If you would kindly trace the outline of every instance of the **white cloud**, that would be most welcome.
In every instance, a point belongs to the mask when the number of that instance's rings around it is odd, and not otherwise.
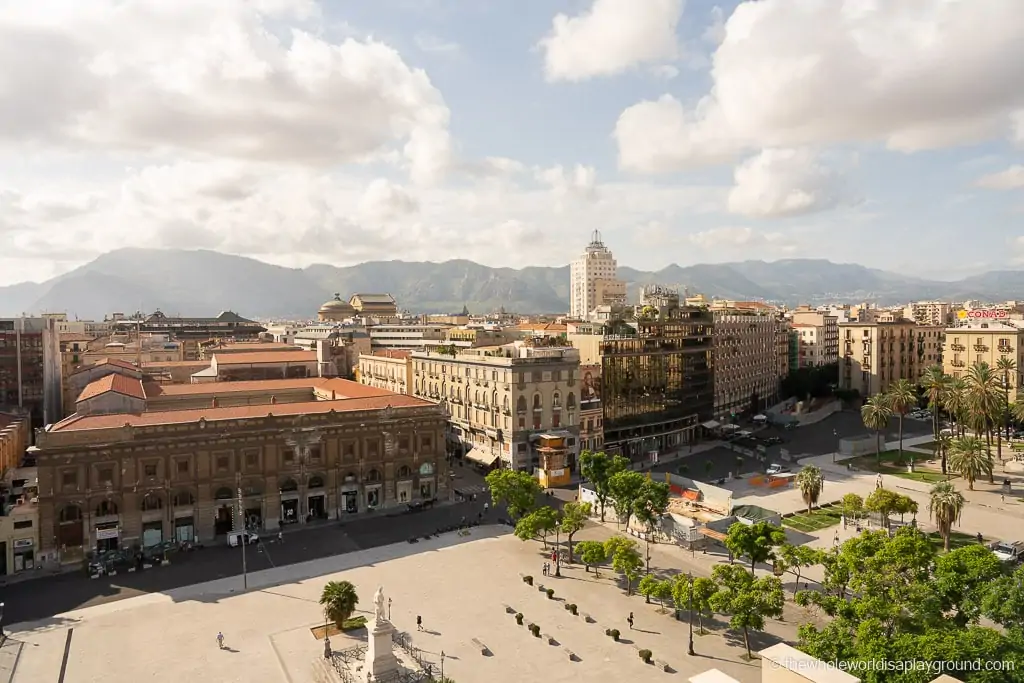
[[[680,74],[680,70],[677,66],[670,64],[663,64],[652,67],[651,71],[655,77],[665,80],[671,80],[675,78]]]
[[[399,149],[414,180],[427,183],[446,169],[450,152],[448,107],[423,71],[409,67],[395,50],[375,40],[331,42],[318,34],[316,4],[306,0],[222,0],[213,4],[199,0],[118,2],[114,0],[92,0],[86,3],[20,3],[8,7],[0,17],[0,62],[22,66],[0,72],[0,92],[5,100],[19,105],[0,108],[0,143],[15,145],[26,141],[78,150],[84,149],[284,163],[314,167],[368,161]]]
[[[621,73],[637,65],[655,63],[675,58],[679,51],[676,29],[683,10],[683,0],[595,0],[587,11],[572,17],[562,13],[554,17],[551,31],[539,44],[545,56],[545,74],[548,81],[580,81],[600,76],[609,76]]]
[[[720,227],[692,234],[686,237],[692,244],[702,249],[710,251],[721,249],[729,250],[739,248],[748,253],[752,250],[767,247],[779,252],[787,252],[792,250],[794,246],[782,232],[760,232],[748,227]]]
[[[991,189],[1002,190],[1024,188],[1024,165],[1014,165],[1002,171],[986,175],[980,178],[976,183],[979,187]]]
[[[716,46],[720,45],[724,40],[726,35],[725,26],[726,17],[721,7],[715,5],[710,12],[711,21],[703,33],[701,38],[707,43]]]
[[[711,91],[691,108],[670,96],[633,105],[622,113],[615,129],[623,168],[650,173],[721,162],[724,154],[769,147],[792,147],[856,141],[882,142],[892,149],[908,152],[957,145],[1006,135],[1011,113],[1024,107],[1024,27],[1016,0],[976,0],[972,2],[888,3],[853,0],[814,2],[807,0],[765,0],[740,4],[725,24],[725,35],[713,58]]]
[[[596,174],[594,167],[577,164],[574,168],[567,170],[560,165],[545,169],[537,169],[534,176],[538,181],[549,186],[558,199],[573,198],[592,200],[597,197]]]
[[[418,49],[426,53],[453,55],[458,54],[461,50],[458,43],[447,41],[437,36],[427,33],[419,33],[414,37],[414,41]]]
[[[385,221],[417,211],[419,206],[417,201],[403,188],[383,178],[379,178],[370,183],[359,202],[359,214],[368,220]]]
[[[754,217],[782,217],[806,214],[835,208],[846,201],[846,183],[841,173],[827,166],[812,151],[805,149],[766,149],[759,154],[744,161],[734,171],[735,185],[728,198],[729,212]]]

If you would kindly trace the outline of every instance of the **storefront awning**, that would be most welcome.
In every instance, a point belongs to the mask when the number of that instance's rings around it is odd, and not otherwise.
[[[497,454],[479,449],[473,448],[466,454],[466,458],[472,461],[488,467],[494,464],[497,459]]]
[[[712,420],[702,424],[703,427],[707,429],[714,429],[720,426],[719,422]]]

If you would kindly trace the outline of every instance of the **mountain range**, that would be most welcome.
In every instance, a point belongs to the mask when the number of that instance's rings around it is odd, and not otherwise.
[[[132,249],[118,249],[64,274],[41,283],[26,282],[0,288],[0,316],[66,311],[70,318],[101,319],[110,313],[160,310],[169,315],[210,316],[227,309],[249,317],[305,319],[316,315],[317,309],[337,291],[345,298],[354,293],[391,293],[403,309],[418,312],[452,312],[467,306],[474,314],[502,309],[519,312],[563,312],[568,309],[569,267],[493,268],[465,260],[453,260],[442,263],[393,261],[364,263],[343,268],[319,263],[301,269],[271,265],[257,260],[205,250]],[[633,300],[642,285],[658,283],[711,297],[792,304],[873,301],[886,304],[928,299],[958,300],[977,299],[996,301],[1024,298],[1024,271],[994,271],[951,282],[920,279],[853,264],[839,264],[817,259],[795,259],[770,262],[759,261],[667,267],[653,272],[620,266],[617,276],[626,281]]]

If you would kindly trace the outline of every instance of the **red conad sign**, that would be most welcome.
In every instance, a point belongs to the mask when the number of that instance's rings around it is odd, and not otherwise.
[[[979,310],[961,311],[960,317],[962,317],[977,319],[1003,319],[1008,318],[1008,313],[1004,310]]]

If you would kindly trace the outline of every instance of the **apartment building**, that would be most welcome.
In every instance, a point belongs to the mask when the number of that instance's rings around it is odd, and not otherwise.
[[[773,404],[778,398],[780,374],[779,324],[775,316],[733,311],[714,311],[714,417],[721,418],[745,412],[756,413]]]
[[[595,452],[602,451],[604,447],[603,422],[603,413],[601,399],[601,366],[598,364],[580,365],[581,384],[580,391],[580,451],[589,450]]]
[[[0,477],[9,470],[21,466],[23,457],[31,442],[31,422],[29,412],[15,408],[10,408],[0,412]]]
[[[1008,359],[1016,362],[1016,370],[1008,373],[1012,401],[1024,382],[1024,329],[1006,319],[1002,320],[971,318],[964,318],[956,325],[945,329],[945,345],[942,356],[944,371],[954,377],[963,377],[971,365],[982,362],[986,363],[995,370],[1000,359]],[[1001,382],[1004,372],[996,370]]]
[[[409,394],[413,385],[412,378],[412,366],[410,362],[411,351],[405,350],[380,350],[367,354],[360,354],[357,381],[365,385],[387,390],[399,394]]]
[[[148,333],[167,336],[182,344],[183,360],[195,360],[199,358],[200,343],[212,339],[255,340],[267,330],[259,323],[242,317],[231,311],[224,311],[214,318],[188,318],[167,316],[159,310],[144,319],[132,320],[116,317],[111,323],[110,332],[114,334],[129,335],[133,333],[138,336]]]
[[[570,264],[570,317],[579,320],[586,320],[594,310],[600,306],[621,305],[625,300],[626,292],[624,283],[617,279],[617,263],[612,253],[602,242],[600,233],[595,230],[590,241],[583,254]]]
[[[953,305],[947,302],[935,301],[922,301],[920,302],[911,302],[904,307],[902,315],[906,319],[915,321],[920,324],[945,327],[953,321]]]
[[[412,323],[384,324],[367,326],[366,331],[369,336],[372,350],[394,349],[413,350],[422,350],[428,347],[435,347],[443,345],[450,326],[444,325],[425,325]]]
[[[20,317],[0,319],[0,406],[14,406],[29,410],[34,428],[59,420],[62,416],[61,397],[61,381],[62,375],[58,321],[54,318],[34,318]]]
[[[916,383],[927,368],[941,363],[943,328],[939,326],[927,326],[890,315],[891,319],[872,322],[852,322],[841,325],[842,356],[839,373],[840,389],[857,391],[863,398],[886,391],[891,384],[902,379]]]
[[[798,367],[813,367],[837,362],[839,357],[839,324],[836,315],[803,307],[792,312],[790,316],[792,328],[797,334],[799,344]]]
[[[579,420],[581,383],[579,352],[573,348],[532,346],[520,342],[506,345],[459,350],[453,355],[431,351],[411,353],[413,396],[444,404],[449,414],[448,441],[454,451],[485,467],[500,466],[541,474],[553,481],[565,478],[575,468],[579,447]],[[552,446],[560,440],[562,446]]]

